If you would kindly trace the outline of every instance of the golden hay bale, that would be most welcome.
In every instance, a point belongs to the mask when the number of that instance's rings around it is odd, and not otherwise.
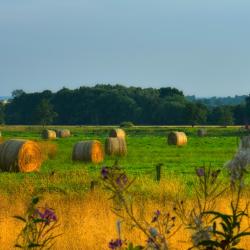
[[[185,133],[184,132],[180,132],[174,131],[176,132],[170,132],[168,136],[168,144],[170,145],[174,145],[181,146],[187,144],[187,137]]]
[[[75,144],[73,149],[72,156],[72,160],[75,161],[83,161],[88,162],[99,163],[103,161],[104,159],[104,155],[103,148],[101,142],[100,142],[96,140],[91,140],[93,141],[81,141]]]
[[[46,141],[41,141],[37,142],[41,150],[43,162],[44,161],[48,159],[54,159],[57,153],[57,145],[53,143]]]
[[[200,137],[203,137],[207,135],[207,130],[204,128],[202,128],[197,131],[197,135]]]
[[[117,137],[118,138],[110,137],[106,139],[105,144],[105,153],[108,155],[125,156],[127,153],[127,147],[125,139]]]
[[[1,144],[0,147],[0,168],[2,171],[15,172],[27,172],[38,171],[41,165],[42,161],[42,157],[41,150],[38,144],[35,142],[28,140],[23,140],[11,139],[13,140],[8,140]]]
[[[126,135],[125,131],[122,129],[118,128],[116,129],[112,129],[109,134],[109,137],[117,137],[125,139]]]
[[[45,139],[56,139],[56,132],[52,130],[51,130],[46,129],[42,131],[42,138]]]
[[[71,134],[70,130],[66,129],[61,129],[63,130],[56,130],[56,133],[57,137],[64,138],[69,137]]]

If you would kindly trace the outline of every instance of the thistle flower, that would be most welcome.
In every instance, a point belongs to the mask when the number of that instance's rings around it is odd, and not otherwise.
[[[151,223],[153,223],[157,221],[161,213],[159,210],[156,210],[152,219]]]
[[[198,177],[201,177],[205,175],[205,169],[203,168],[198,168],[197,170],[196,168],[196,173]]]
[[[246,149],[242,149],[244,148],[240,149],[239,150],[231,161],[227,162],[225,165],[227,168],[229,172],[231,180],[231,183],[234,184],[238,181],[242,182],[243,181],[244,173],[248,172],[247,171],[247,168],[250,163],[250,148]]]
[[[192,239],[194,246],[198,246],[201,242],[206,241],[211,239],[210,233],[210,229],[208,228],[201,228],[195,232],[192,236]]]
[[[150,227],[149,230],[150,235],[154,238],[157,237],[158,233],[157,229],[152,227]]]
[[[109,243],[109,248],[113,250],[119,249],[122,245],[122,240],[121,239],[117,239],[115,240],[111,240]]]
[[[126,175],[124,174],[122,174],[118,176],[116,180],[116,184],[121,188],[124,188],[128,182],[128,179]]]
[[[243,138],[242,136],[239,147],[241,150],[244,149],[249,149],[250,147],[250,136],[244,136]]]
[[[36,209],[34,214],[33,217],[35,218],[39,218],[43,220],[44,220],[45,224],[45,225],[49,225],[52,221],[57,221],[57,217],[52,209],[46,208],[44,212],[42,212],[38,209]]]
[[[202,221],[200,217],[195,216],[194,218],[194,222],[195,226],[194,227],[195,231],[192,236],[192,239],[194,246],[198,246],[202,241],[210,240],[211,239],[211,235],[210,234],[212,230],[212,228],[210,227],[206,227],[204,226]]]
[[[103,167],[101,170],[101,175],[103,179],[107,179],[109,174],[109,169],[107,167]]]

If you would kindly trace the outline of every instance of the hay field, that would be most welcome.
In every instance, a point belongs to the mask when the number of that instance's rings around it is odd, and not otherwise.
[[[215,168],[221,168],[225,162],[229,160],[234,154],[237,148],[239,129],[238,127],[221,128],[212,127],[208,128],[208,136],[203,138],[198,137],[196,133],[198,128],[177,127],[134,127],[126,130],[127,136],[128,152],[127,156],[119,159],[119,163],[125,168],[127,172],[140,178],[148,177],[154,179],[155,177],[155,165],[163,163],[163,176],[169,176],[181,178],[185,182],[189,183],[195,167],[211,164]],[[82,192],[83,189],[88,188],[89,183],[82,185],[85,183],[86,175],[89,181],[97,178],[100,168],[104,165],[112,165],[118,157],[106,156],[104,162],[99,164],[83,163],[73,163],[71,157],[73,146],[76,142],[83,140],[99,140],[104,144],[105,140],[108,136],[111,127],[80,127],[73,126],[67,127],[71,130],[72,136],[68,138],[60,138],[50,142],[44,148],[50,148],[55,151],[52,156],[42,164],[40,172],[28,174],[2,173],[0,181],[0,188],[3,193],[12,193],[21,188],[21,183],[27,179],[39,188],[57,189],[66,192]],[[40,135],[42,128],[38,126],[11,126],[7,127],[0,127],[3,135],[4,139],[17,138],[37,140],[42,143],[47,143],[42,140]],[[188,137],[188,145],[184,147],[171,146],[167,145],[167,134],[173,130],[180,130],[185,131]],[[54,182],[50,181],[52,172],[56,177]],[[56,129],[57,127],[50,127]]]
[[[112,165],[117,158],[110,156],[106,156],[105,161],[99,164],[73,163],[71,157],[73,146],[77,141],[98,139],[104,144],[111,127],[62,127],[71,129],[72,136],[68,138],[61,138],[50,142],[42,141],[40,134],[43,128],[36,126],[0,127],[4,139],[17,138],[37,140],[46,149],[50,148],[51,154],[42,165],[39,173],[1,173],[0,184],[0,245],[7,249],[13,249],[13,242],[20,228],[20,224],[15,221],[12,216],[23,212],[32,194],[38,194],[43,197],[42,204],[55,208],[61,223],[61,228],[64,234],[58,241],[54,249],[84,249],[98,250],[107,249],[107,244],[109,240],[116,237],[115,223],[116,217],[110,210],[110,203],[107,199],[107,195],[98,184],[95,191],[90,191],[90,183],[94,180],[99,182],[99,173],[102,166],[107,165]],[[208,136],[201,138],[197,136],[197,128],[155,127],[134,127],[126,130],[128,147],[128,155],[123,158],[119,158],[119,162],[126,170],[130,176],[137,177],[132,189],[139,199],[138,210],[148,218],[155,209],[172,210],[172,201],[177,193],[182,193],[186,197],[193,198],[194,168],[204,165],[211,165],[213,169],[221,168],[226,161],[230,160],[236,151],[240,134],[238,127],[219,128],[213,127],[208,127]],[[185,131],[188,137],[188,143],[186,147],[167,146],[167,133],[173,130]],[[187,241],[188,235],[187,231],[183,231],[172,240],[172,249],[187,249],[190,245]],[[124,225],[123,232],[125,237],[136,242],[145,240],[142,235],[136,233]],[[156,182],[155,166],[159,163],[163,164],[162,178],[160,183]],[[228,178],[225,170],[222,170],[222,180],[227,182]],[[219,204],[221,209],[225,208],[226,199]],[[248,243],[244,241],[243,246],[247,249]]]

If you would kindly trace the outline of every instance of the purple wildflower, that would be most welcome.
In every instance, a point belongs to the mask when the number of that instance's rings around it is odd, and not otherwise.
[[[101,171],[101,175],[103,179],[107,179],[109,174],[109,169],[107,167],[103,167]]]
[[[122,188],[127,185],[128,180],[127,176],[125,174],[121,174],[116,180],[116,184],[121,188]]]
[[[196,173],[198,177],[201,177],[205,175],[205,169],[203,168],[198,168],[197,170],[196,168]]]
[[[154,215],[152,219],[151,223],[153,223],[157,221],[161,213],[159,210],[156,210],[154,213]]]
[[[120,248],[122,245],[122,240],[121,239],[117,239],[115,240],[111,240],[109,243],[109,248],[113,250]]]
[[[35,210],[35,214],[33,214],[37,217],[40,217],[43,221],[44,219],[45,224],[48,225],[49,225],[51,221],[56,221],[57,219],[56,215],[55,215],[54,211],[48,208],[47,207],[43,213],[37,209]]]

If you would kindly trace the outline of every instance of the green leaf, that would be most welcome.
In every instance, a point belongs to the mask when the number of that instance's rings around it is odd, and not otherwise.
[[[211,246],[209,247],[213,246],[220,247],[220,243],[216,241],[210,240],[206,240],[199,242],[198,246]]]
[[[30,243],[28,246],[28,248],[40,247],[41,245],[37,243]]]
[[[16,215],[12,217],[19,220],[20,220],[26,223],[26,222],[25,218],[24,218],[20,216]]]
[[[33,197],[32,200],[32,204],[35,205],[39,202],[39,197]]]
[[[17,244],[15,244],[15,247],[19,248],[23,248],[21,245]]]
[[[236,236],[231,239],[234,240],[241,238],[241,237],[250,236],[250,232],[243,232],[236,235]]]
[[[33,223],[36,223],[47,222],[47,220],[38,218],[34,218],[36,219],[33,219]]]

